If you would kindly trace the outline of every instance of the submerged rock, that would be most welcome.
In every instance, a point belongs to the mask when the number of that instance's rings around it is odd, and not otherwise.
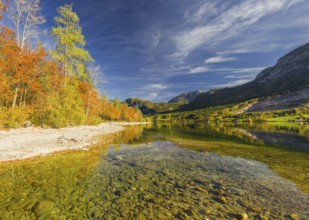
[[[227,202],[226,198],[223,196],[219,196],[217,199],[218,201],[224,204],[228,203]]]
[[[241,213],[237,215],[237,219],[240,220],[248,220],[249,218],[248,219],[248,214],[245,213]]]
[[[39,216],[53,209],[55,204],[53,204],[55,203],[47,200],[45,200],[39,203],[35,206],[34,211],[37,216]]]
[[[290,217],[294,220],[299,220],[299,217],[295,214],[291,214]]]
[[[223,195],[225,194],[224,190],[220,189],[218,190],[218,194]]]
[[[268,220],[268,217],[265,216],[261,214],[260,213],[258,217],[262,220]]]
[[[164,202],[164,198],[160,197],[157,197],[153,199],[153,203],[158,204],[160,204]]]

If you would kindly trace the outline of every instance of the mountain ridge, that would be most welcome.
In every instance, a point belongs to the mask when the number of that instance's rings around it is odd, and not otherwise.
[[[237,86],[218,89],[213,89],[208,91],[202,90],[196,90],[178,95],[170,100],[166,103],[154,103],[135,98],[127,99],[125,102],[130,106],[139,108],[144,113],[142,114],[151,115],[161,113],[192,110],[218,106],[242,102],[258,98],[266,98],[289,94],[298,91],[309,91],[309,64],[309,42],[295,49],[278,59],[275,65],[262,70],[253,81]],[[307,98],[301,102],[309,101]],[[293,106],[295,106],[296,97]]]
[[[309,88],[309,43],[308,43],[295,49],[278,59],[277,63],[273,66],[265,69],[259,73],[253,81],[235,87],[219,89],[212,93],[207,92],[199,95],[193,102],[183,106],[182,109],[195,109],[228,104],[245,101],[251,99],[264,97],[284,94],[302,89]]]
[[[208,92],[204,90],[193,90],[195,91],[186,92],[188,93],[183,93],[175,97],[168,101],[168,103],[180,103],[187,104],[193,102],[197,96],[203,93],[204,93]]]

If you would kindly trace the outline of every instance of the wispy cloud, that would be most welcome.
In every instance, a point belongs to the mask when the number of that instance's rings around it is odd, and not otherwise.
[[[287,7],[286,8],[283,12],[282,14],[285,15],[290,8],[294,5],[305,1],[303,0],[291,0]]]
[[[145,100],[152,100],[161,101],[166,98],[167,89],[169,89],[169,85],[164,83],[152,83],[148,84],[145,84],[138,88],[137,88],[132,92],[130,93],[134,96],[139,97]],[[164,96],[162,95],[163,91],[165,95]]]
[[[259,73],[266,68],[264,67],[257,67],[255,68],[234,68],[220,69],[218,73],[219,74],[228,74],[223,78],[228,79],[234,79],[234,80],[226,84],[233,86],[248,82],[254,80]]]
[[[234,61],[238,59],[235,57],[228,57],[218,56],[214,56],[216,57],[212,57],[205,60],[206,65],[207,64],[216,63],[220,63]]]
[[[218,7],[216,2],[212,1],[208,1],[203,3],[193,10],[189,11],[191,10],[185,12],[185,18],[187,22],[191,23],[198,22],[202,19],[205,19],[205,16],[209,17],[212,16],[217,16],[220,11],[220,9]]]
[[[220,0],[179,0],[137,1],[133,4],[128,4],[121,0],[105,0],[101,1],[89,0],[86,5],[81,1],[75,1],[74,7],[81,19],[81,24],[87,43],[87,47],[96,61],[105,69],[107,82],[103,87],[109,95],[118,97],[122,99],[135,96],[154,101],[163,101],[183,92],[199,89],[206,90],[214,87],[235,86],[251,80],[266,66],[272,66],[278,58],[290,50],[308,41],[309,29],[309,19],[307,15],[309,8],[309,1],[301,0],[240,0],[236,1]],[[55,10],[60,5],[60,0],[42,2],[49,21],[42,29],[50,29]],[[45,46],[52,47],[53,41],[44,41]]]
[[[215,70],[218,72],[235,73],[249,73],[256,74],[260,72],[267,67],[249,67],[247,68],[219,68]]]
[[[161,35],[160,30],[156,30],[158,31],[153,34],[151,43],[153,47],[155,47],[159,44],[161,37]]]
[[[207,67],[200,66],[198,67],[190,68],[190,71],[189,69],[188,73],[193,74],[201,73],[208,72],[210,69]]]
[[[210,43],[219,43],[223,40],[231,38],[236,36],[247,27],[255,23],[268,14],[276,12],[282,9],[290,0],[263,0],[257,1],[247,0],[226,10],[219,16],[213,21],[205,25],[201,25],[197,27],[191,28],[181,32],[174,38],[177,50],[175,55],[179,57],[185,57],[191,52],[198,47],[206,45]]]
[[[145,100],[156,100],[158,97],[159,93],[157,92],[149,92],[151,93],[147,93],[145,97],[144,95],[143,98]]]
[[[232,80],[226,83],[218,84],[212,86],[215,88],[234,87],[251,81],[255,78],[258,73],[259,73],[264,69],[266,69],[263,67],[257,67],[253,68],[234,68],[218,69],[218,72],[221,74],[229,74],[224,77],[226,79],[232,79]]]
[[[240,80],[236,80],[226,83],[214,85],[211,87],[216,88],[221,88],[230,87],[234,87],[240,85],[241,85],[250,81],[250,79],[238,79]]]
[[[168,88],[168,85],[164,84],[157,83],[155,84],[150,84],[145,86],[144,88],[149,89],[164,90]]]

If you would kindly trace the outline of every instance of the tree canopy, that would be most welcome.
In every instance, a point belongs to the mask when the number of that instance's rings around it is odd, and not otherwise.
[[[30,22],[24,21],[18,24],[18,18],[25,19],[27,15],[27,10],[18,8],[8,8],[7,14],[15,15],[22,11],[23,15],[12,17],[14,30],[4,26],[0,27],[0,126],[11,127],[22,126],[27,120],[36,125],[58,127],[82,124],[95,124],[105,121],[117,120],[138,121],[142,119],[142,115],[139,110],[129,107],[118,100],[109,101],[105,93],[102,98],[96,87],[96,79],[102,76],[99,66],[89,65],[94,61],[88,51],[84,48],[86,44],[79,22],[78,15],[72,11],[72,4],[59,7],[57,16],[55,20],[56,26],[52,30],[52,36],[57,42],[56,47],[48,54],[41,43],[27,43],[42,22]],[[12,7],[17,4],[21,7],[31,4],[35,8],[35,12],[28,11],[28,15],[38,19],[41,15],[39,9],[39,0],[26,1],[22,0],[14,0]],[[5,4],[0,0],[1,11],[5,8]]]
[[[66,79],[67,75],[80,77],[83,78],[87,78],[86,70],[86,66],[87,62],[92,62],[93,60],[89,52],[84,48],[86,44],[81,28],[79,24],[79,18],[77,14],[72,11],[72,4],[70,5],[65,5],[58,8],[58,15],[55,19],[56,27],[52,28],[52,34],[53,38],[57,41],[57,45],[55,49],[50,52],[51,57],[53,57],[57,61],[61,63],[63,68],[65,80],[65,86],[66,84]]]

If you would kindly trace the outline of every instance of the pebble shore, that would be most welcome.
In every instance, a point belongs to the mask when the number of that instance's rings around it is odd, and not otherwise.
[[[56,152],[71,150],[87,150],[87,147],[97,144],[92,138],[99,135],[106,135],[120,132],[125,129],[125,126],[143,124],[139,122],[114,122],[110,123],[105,123],[95,126],[83,126],[71,127],[56,129],[48,129],[32,127],[26,128],[21,128],[9,130],[0,130],[0,162],[3,162],[26,159],[34,157],[47,155]]]

